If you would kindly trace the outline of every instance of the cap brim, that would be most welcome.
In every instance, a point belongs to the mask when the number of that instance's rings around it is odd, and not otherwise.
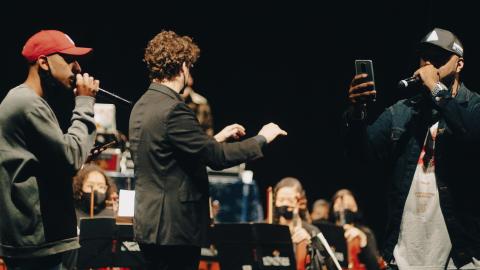
[[[421,54],[422,53],[429,51],[435,51],[439,53],[452,54],[456,54],[454,51],[446,49],[445,48],[433,43],[425,42],[421,42],[417,48],[417,53]]]
[[[74,47],[70,48],[63,50],[58,53],[60,53],[68,55],[81,56],[85,55],[91,52],[92,50],[92,48],[78,47]]]

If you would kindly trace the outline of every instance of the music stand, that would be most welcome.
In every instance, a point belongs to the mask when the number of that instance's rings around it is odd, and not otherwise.
[[[218,255],[221,269],[237,270],[246,270],[244,269],[255,270],[268,269],[275,270],[295,270],[296,266],[295,259],[293,252],[293,247],[289,230],[287,226],[272,224],[257,223],[247,224],[240,224],[217,224],[212,228],[214,243],[218,251]]]
[[[343,227],[328,223],[314,223],[315,226],[317,226],[327,241],[329,246],[333,252],[333,254],[338,261],[342,268],[348,268],[348,250],[346,241],[344,235],[344,231]]]
[[[117,225],[114,218],[96,217],[98,218],[84,218],[80,219],[80,243],[81,247],[78,252],[77,265],[78,269],[83,269],[107,267],[129,267],[137,269],[141,269],[145,267],[145,261],[141,253],[137,243],[133,241],[133,226],[127,224]]]

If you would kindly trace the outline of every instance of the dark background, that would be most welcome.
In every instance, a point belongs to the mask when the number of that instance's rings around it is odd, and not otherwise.
[[[101,80],[101,86],[135,102],[141,96],[149,83],[142,57],[147,42],[163,29],[172,30],[180,34],[192,36],[201,49],[201,57],[194,67],[195,89],[208,98],[213,110],[216,131],[231,123],[240,123],[246,127],[248,136],[254,136],[263,124],[273,121],[290,133],[287,137],[278,139],[267,148],[265,158],[248,164],[262,190],[286,176],[298,177],[304,184],[310,203],[319,198],[330,198],[338,188],[350,188],[356,193],[368,223],[376,232],[381,243],[387,214],[386,195],[388,180],[379,173],[363,174],[343,157],[339,132],[342,111],[347,107],[346,92],[353,75],[355,59],[373,59],[378,97],[369,114],[373,118],[398,99],[407,97],[413,93],[395,88],[399,79],[411,76],[418,64],[414,47],[424,35],[436,26],[451,30],[462,40],[465,48],[465,67],[462,78],[472,90],[480,89],[475,64],[479,59],[478,16],[471,1],[408,1],[329,1],[242,2],[206,3],[209,1],[171,3],[134,1],[122,3],[118,1],[107,4],[81,2],[75,3],[49,2],[4,8],[0,19],[2,30],[2,69],[0,83],[0,100],[13,87],[23,82],[26,76],[26,65],[19,53],[27,38],[41,29],[57,29],[68,33],[78,46],[94,47],[94,54],[81,64],[83,69]],[[117,106],[117,125],[122,133],[127,133],[130,108]]]

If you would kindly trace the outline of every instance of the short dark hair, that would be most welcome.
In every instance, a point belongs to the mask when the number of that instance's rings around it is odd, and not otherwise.
[[[196,62],[200,54],[200,49],[189,36],[180,36],[175,33],[176,32],[163,30],[152,39],[149,42],[146,48],[143,61],[147,64],[150,79],[167,80],[171,80],[179,74],[183,63],[190,67]]]

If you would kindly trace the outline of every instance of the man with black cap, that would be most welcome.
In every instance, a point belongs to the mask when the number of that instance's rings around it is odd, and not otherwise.
[[[93,107],[99,82],[86,73],[81,75],[81,68],[76,59],[90,52],[91,48],[76,47],[73,41],[64,33],[54,30],[43,30],[30,37],[23,48],[22,54],[29,64],[28,76],[25,82],[10,90],[0,106],[0,256],[4,258],[9,270],[16,269],[60,269],[62,253],[79,247],[77,239],[75,210],[73,205],[72,178],[86,159],[95,139],[95,127]],[[58,118],[52,110],[52,100],[71,91],[75,93],[75,106],[68,131],[63,133],[57,120]]]
[[[390,209],[386,240],[383,256],[392,269],[455,269],[468,265],[472,267],[480,267],[480,214],[478,207],[477,191],[474,187],[478,174],[477,169],[480,159],[478,153],[480,149],[480,96],[468,89],[460,80],[460,73],[464,66],[464,50],[461,42],[453,33],[436,27],[422,39],[419,46],[420,66],[414,75],[419,94],[413,98],[401,100],[386,110],[370,125],[366,126],[366,97],[374,95],[373,82],[361,82],[366,74],[354,76],[348,92],[351,105],[345,114],[345,135],[348,155],[355,158],[366,158],[377,166],[384,166],[393,169],[388,173],[393,182],[389,199]]]

